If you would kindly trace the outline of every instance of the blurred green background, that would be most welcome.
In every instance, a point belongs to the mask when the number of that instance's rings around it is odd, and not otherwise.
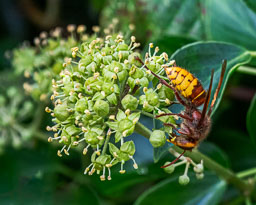
[[[13,55],[12,50],[26,42],[32,44],[34,37],[38,36],[41,31],[48,31],[58,26],[65,27],[69,24],[82,24],[86,25],[88,32],[92,32],[91,27],[95,25],[105,26],[112,22],[112,18],[118,18],[119,22],[117,30],[125,32],[131,23],[136,27],[133,33],[141,44],[140,50],[146,51],[148,43],[152,42],[171,56],[178,48],[193,42],[211,40],[231,43],[241,46],[250,51],[256,51],[256,3],[252,0],[208,0],[204,1],[196,0],[132,0],[128,1],[122,0],[72,0],[1,0],[0,5],[0,81],[0,91],[3,95],[12,86],[19,88],[22,94],[21,84],[24,80],[14,75],[9,56]],[[60,158],[56,156],[57,147],[47,142],[47,132],[43,141],[44,136],[34,136],[16,148],[10,144],[6,144],[0,156],[0,204],[104,204],[108,205],[117,204],[180,204],[244,204],[244,197],[232,186],[225,187],[216,175],[210,170],[206,171],[204,180],[198,181],[191,179],[191,183],[186,188],[178,184],[177,179],[182,173],[184,169],[179,169],[172,175],[166,174],[160,167],[165,161],[170,160],[170,155],[166,154],[156,165],[153,161],[153,149],[149,141],[140,135],[136,135],[136,159],[140,168],[136,171],[131,169],[124,175],[120,175],[118,171],[112,171],[112,180],[101,182],[97,176],[83,176],[83,171],[88,161],[81,153],[73,151],[69,157]],[[230,168],[236,173],[256,166],[256,149],[251,140],[256,138],[254,131],[247,130],[246,121],[248,109],[255,101],[256,81],[255,70],[254,75],[238,70],[231,75],[225,90],[221,103],[213,118],[212,130],[206,141],[198,149],[225,167]],[[44,133],[45,127],[52,122],[48,115],[44,114],[39,129]],[[2,113],[11,113],[16,112],[10,103],[1,110],[3,123],[6,119]],[[26,116],[24,124],[28,126],[36,114],[31,113]],[[255,56],[245,65],[255,69]],[[21,109],[23,98],[13,105]],[[41,104],[33,101],[34,106],[37,107]],[[151,123],[145,120],[150,128]],[[9,98],[13,97],[9,90]],[[213,192],[215,197],[210,198]]]

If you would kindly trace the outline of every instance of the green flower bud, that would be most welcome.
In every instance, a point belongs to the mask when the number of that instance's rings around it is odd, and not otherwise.
[[[204,169],[203,165],[202,164],[198,164],[192,169],[197,173],[202,173]]]
[[[115,135],[115,143],[116,143],[120,141],[122,137],[122,133],[118,131],[117,131]]]
[[[74,91],[79,92],[83,91],[83,85],[80,83],[75,83],[74,86]]]
[[[105,47],[101,49],[101,52],[105,54],[106,55],[111,55],[113,51],[110,47]]]
[[[112,156],[116,157],[116,155],[118,155],[120,151],[114,144],[110,143],[109,144],[109,152],[110,152]]]
[[[137,57],[141,59],[141,55],[139,53],[135,52],[131,54],[130,54],[128,58],[129,63],[132,65],[134,65],[138,67],[141,67],[142,65],[139,61],[134,58]]]
[[[133,141],[129,141],[125,142],[125,143],[121,145],[120,150],[122,152],[126,153],[131,156],[133,156],[135,152],[135,146]]]
[[[155,148],[163,146],[166,142],[166,139],[165,132],[160,130],[154,130],[151,135],[149,139],[149,140],[153,147],[155,147]]]
[[[75,109],[77,112],[84,113],[85,109],[88,109],[88,101],[87,103],[88,99],[86,98],[82,98],[78,100],[75,105]]]
[[[54,116],[60,121],[64,121],[69,117],[71,113],[68,110],[68,106],[65,104],[61,104],[57,105],[54,109]]]
[[[85,68],[91,63],[93,59],[91,55],[87,55],[83,57],[79,62],[78,66],[78,70],[81,72],[85,72]]]
[[[129,51],[119,51],[118,54],[118,60],[121,59],[119,60],[123,61],[128,58],[128,57],[130,53]]]
[[[76,103],[78,98],[74,95],[70,96],[69,95],[68,102],[69,102],[73,104]]]
[[[120,82],[124,81],[127,77],[128,76],[128,72],[125,70],[122,71],[117,73],[118,78]]]
[[[135,84],[135,79],[134,79],[131,77],[129,77],[127,82],[128,82],[129,87],[132,89],[135,87],[136,83]]]
[[[96,137],[100,136],[95,132],[91,131],[89,131],[84,134],[85,140],[88,144],[93,145],[97,145],[99,142],[100,140]]]
[[[169,101],[173,101],[175,98],[173,91],[165,86],[161,86],[161,87],[158,91],[158,95],[161,100],[165,100],[168,99]],[[166,105],[167,105],[169,104],[163,103]]]
[[[67,127],[66,126],[65,131],[69,134],[67,135],[74,136],[80,133],[81,132],[80,129],[73,125],[71,125]]]
[[[128,130],[133,127],[133,122],[130,120],[128,119],[124,119],[118,122],[119,131],[122,133],[127,130]]]
[[[204,178],[204,173],[196,173],[196,177],[199,181],[200,180]]]
[[[113,85],[114,89],[114,93],[119,94],[120,94],[120,89],[118,85],[116,84]]]
[[[169,166],[164,168],[164,171],[169,174],[172,174],[174,172],[175,168],[174,164],[173,164]],[[163,165],[166,165],[170,163],[171,162],[167,162]]]
[[[120,44],[118,44],[117,49],[117,51],[127,51],[128,49],[128,45],[124,43]]]
[[[93,101],[100,100],[104,99],[106,94],[103,92],[104,93],[100,92],[96,92],[93,97],[92,100]]]
[[[73,82],[71,82],[63,85],[65,86],[62,88],[64,92],[65,95],[68,96],[69,96],[69,94],[73,89],[74,85]]]
[[[154,92],[153,89],[149,89],[145,94],[146,94],[146,98],[149,104],[153,106],[154,106],[158,105],[159,101],[159,97],[158,97],[157,93]]]
[[[94,60],[97,65],[100,66],[100,65],[102,61],[103,57],[98,51],[94,56]]]
[[[126,161],[130,160],[129,154],[124,152],[120,152],[118,156],[119,161],[123,161],[122,160]]]
[[[114,92],[113,91],[114,88],[112,83],[104,83],[102,86],[102,91],[104,91],[106,95],[109,95]]]
[[[71,136],[64,130],[62,130],[61,137],[62,142],[66,145],[72,144],[71,143]]]
[[[140,86],[143,87],[148,87],[149,83],[148,79],[146,77],[142,77],[140,80]]]
[[[121,103],[125,110],[127,109],[134,110],[138,107],[138,102],[137,98],[132,96],[133,95],[128,94],[122,99]]]
[[[154,109],[155,108],[147,103],[146,102],[143,106],[142,110],[146,112],[152,112]]]
[[[100,155],[97,159],[96,157],[95,164],[95,169],[98,170],[102,170],[103,166],[104,166],[109,163],[110,163],[111,159],[110,155]]]
[[[112,95],[107,96],[107,100],[108,100],[110,104],[117,105],[117,98],[115,93],[110,94]]]
[[[183,185],[187,185],[190,181],[189,177],[187,175],[183,175],[179,177],[179,184]]]
[[[91,63],[87,66],[86,65],[86,70],[90,72],[91,73],[92,73],[96,72],[97,68],[97,65],[94,61]]]
[[[112,82],[112,80],[116,77],[113,77],[117,75],[115,73],[110,71],[106,69],[103,69],[103,75],[105,80]]]
[[[126,117],[125,113],[121,110],[119,109],[116,117],[117,121],[120,121],[126,118]]]
[[[123,65],[120,63],[116,61],[114,61],[108,66],[109,70],[109,71],[117,73],[116,72],[116,71],[121,72],[123,69]]]
[[[110,55],[106,56],[103,56],[103,64],[108,65],[112,62],[112,56]]]
[[[133,79],[135,79],[139,78],[139,79],[145,76],[144,75],[144,74],[142,70],[135,66],[133,66],[130,71],[129,74]]]
[[[97,100],[94,105],[93,108],[94,110],[97,114],[98,115],[102,117],[104,117],[108,115],[109,111],[109,105],[106,101],[102,100]]]

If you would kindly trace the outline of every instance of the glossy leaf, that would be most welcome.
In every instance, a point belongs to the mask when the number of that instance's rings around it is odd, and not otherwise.
[[[212,113],[213,114],[220,102],[226,86],[228,80],[230,76],[239,66],[249,62],[251,58],[251,56],[247,50],[241,47],[231,44],[215,42],[196,42],[183,47],[175,52],[171,57],[171,59],[175,59],[177,65],[185,68],[196,76],[201,82],[207,91],[210,82],[211,74],[212,69],[214,69],[213,92],[217,87],[219,80],[221,69],[223,59],[227,59],[227,67],[222,86],[218,97],[216,101],[215,106]],[[214,94],[212,91],[211,100]]]
[[[163,33],[169,35],[190,36],[198,39],[203,36],[204,31],[201,20],[201,14],[202,10],[200,0],[189,1],[169,0],[154,0],[150,1],[147,1],[147,3],[144,7],[149,13],[150,19],[155,27],[151,29],[157,34],[163,35]]]
[[[208,39],[215,40],[224,41],[234,43],[245,47],[251,50],[256,50],[256,14],[252,10],[248,8],[244,1],[240,0],[229,0],[221,1],[211,0],[207,0],[205,6],[206,6],[205,21],[206,34]]]
[[[220,148],[216,145],[208,141],[203,141],[199,147],[199,151],[206,155],[217,162],[218,163],[225,167],[230,167],[230,161],[226,153]]]
[[[221,180],[215,175],[205,172],[205,178],[201,181],[195,179],[195,175],[190,177],[191,181],[187,186],[181,186],[177,181],[177,177],[173,177],[165,180],[157,184],[146,191],[139,197],[135,203],[135,205],[139,205],[156,204],[161,203],[161,205],[177,204],[182,205],[187,205],[200,204],[209,205],[218,204],[222,196],[226,189],[226,183],[222,180]]]
[[[247,116],[246,122],[247,126],[247,129],[251,138],[252,141],[256,149],[256,126],[255,128],[256,120],[256,94],[255,94],[251,102],[251,104],[248,111]]]
[[[160,49],[160,52],[166,52],[168,49],[169,54],[171,54],[175,52],[176,50],[185,45],[193,42],[197,40],[196,39],[183,36],[173,35],[161,35],[161,36],[157,38],[152,40],[152,41],[156,47],[157,45]],[[148,52],[148,46],[147,44],[144,50],[147,52]]]
[[[218,144],[220,148],[226,152],[231,162],[231,166],[234,171],[237,172],[254,167],[256,166],[256,151],[249,137],[246,133],[242,132],[238,129],[232,128],[234,129],[227,128],[223,126],[223,123],[222,126],[216,127],[216,129],[212,130],[211,136],[208,137],[214,136],[215,138],[214,140],[216,144]]]

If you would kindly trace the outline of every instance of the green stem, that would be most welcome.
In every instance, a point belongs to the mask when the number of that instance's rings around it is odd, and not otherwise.
[[[240,178],[243,178],[248,176],[253,175],[255,174],[256,176],[256,168],[252,168],[238,173],[237,172],[237,176]]]
[[[204,161],[204,166],[211,170],[212,170],[219,176],[229,183],[233,185],[239,189],[244,195],[248,196],[252,193],[253,189],[253,185],[249,184],[238,177],[230,170],[222,166],[216,162],[195,149],[194,148],[191,152],[187,152],[186,151],[185,156],[189,157],[194,161],[198,163],[202,160]],[[145,126],[138,122],[135,127],[135,131],[143,136],[147,138],[149,138],[152,132],[147,128]],[[176,151],[180,153],[183,151],[183,150],[176,146],[171,147]]]
[[[251,51],[249,52],[252,57],[256,57],[256,51]]]
[[[238,72],[251,75],[256,75],[256,68],[251,67],[247,66],[240,66],[237,70]]]
[[[104,155],[106,152],[107,148],[110,138],[111,135],[106,134],[108,135],[107,136],[105,140],[103,149],[102,154]]]
[[[142,111],[138,109],[135,110],[142,113],[140,114],[142,114],[148,117],[153,118],[154,118],[154,115],[150,113],[143,111]]]

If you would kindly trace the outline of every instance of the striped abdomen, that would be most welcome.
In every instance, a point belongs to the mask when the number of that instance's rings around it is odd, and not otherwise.
[[[205,101],[206,96],[206,92],[203,87],[199,80],[186,70],[182,68],[178,67],[169,67],[165,68],[166,73],[171,82],[171,83],[176,90],[185,98],[193,103],[196,107],[202,105]]]

